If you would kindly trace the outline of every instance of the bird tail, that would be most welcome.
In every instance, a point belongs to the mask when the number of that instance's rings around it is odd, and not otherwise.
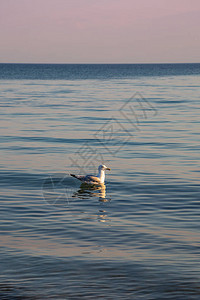
[[[72,174],[70,174],[71,176],[77,178],[76,175]]]

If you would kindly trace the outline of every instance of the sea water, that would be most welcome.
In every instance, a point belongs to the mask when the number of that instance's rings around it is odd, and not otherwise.
[[[9,64],[0,64],[0,117],[1,141],[0,182],[1,189],[0,208],[0,260],[0,299],[199,299],[200,295],[200,208],[199,204],[200,194],[199,180],[200,168],[200,123],[200,64],[77,65]],[[106,172],[106,181],[104,187],[81,187],[79,182],[68,174],[95,174],[100,163],[106,164],[112,170]]]

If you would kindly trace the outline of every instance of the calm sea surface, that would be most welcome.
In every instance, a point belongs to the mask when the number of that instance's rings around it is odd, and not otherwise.
[[[0,64],[0,128],[1,132],[0,173],[1,196],[0,201],[0,261],[0,299],[195,299],[200,299],[200,188],[199,184],[200,166],[200,64],[130,65],[52,65]],[[97,168],[102,162],[112,169],[106,173],[106,185],[97,189],[82,187],[69,173],[81,174],[96,173]]]

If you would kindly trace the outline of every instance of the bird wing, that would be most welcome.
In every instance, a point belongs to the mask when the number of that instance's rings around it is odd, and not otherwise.
[[[101,183],[99,178],[95,176],[91,175],[85,175],[87,176],[82,175],[78,175],[70,174],[73,178],[74,177],[83,182],[90,183]]]
[[[98,177],[91,175],[87,175],[86,177],[86,181],[89,182],[97,183],[101,183],[100,179]]]

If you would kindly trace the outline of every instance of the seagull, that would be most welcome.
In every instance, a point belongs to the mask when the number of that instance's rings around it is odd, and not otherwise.
[[[103,184],[105,180],[105,170],[112,170],[104,165],[100,165],[98,168],[98,176],[89,175],[83,176],[85,175],[79,175],[69,174],[73,177],[74,177],[82,182],[90,184]]]

